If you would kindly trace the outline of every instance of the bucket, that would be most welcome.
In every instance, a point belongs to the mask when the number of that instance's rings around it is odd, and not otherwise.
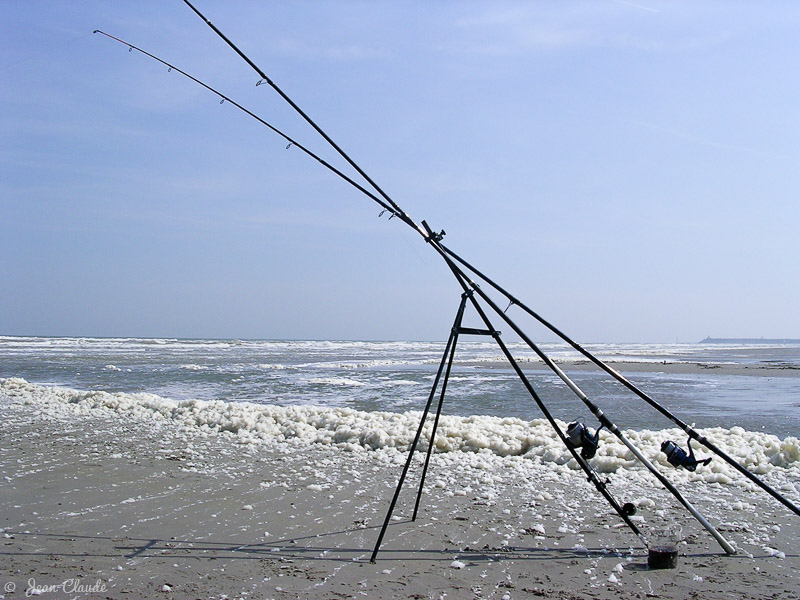
[[[671,569],[677,567],[678,553],[677,548],[671,547],[656,547],[654,546],[649,548],[648,559],[648,567],[652,569]]]
[[[678,544],[681,539],[681,529],[678,527],[668,527],[655,535],[649,546],[648,561],[648,567],[652,569],[671,569],[677,567],[678,557]]]

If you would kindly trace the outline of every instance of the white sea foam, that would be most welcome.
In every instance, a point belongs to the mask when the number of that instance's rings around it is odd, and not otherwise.
[[[405,450],[410,447],[420,418],[418,411],[401,413],[360,411],[348,408],[308,406],[272,406],[239,402],[188,400],[178,401],[146,393],[113,393],[37,385],[20,378],[0,379],[0,402],[15,402],[32,406],[38,411],[53,415],[121,418],[143,422],[155,421],[198,432],[227,432],[236,436],[240,444],[270,444],[286,442],[333,445],[352,451],[396,449]],[[443,456],[464,453],[479,456],[529,461],[533,464],[550,464],[557,472],[579,468],[545,419],[527,420],[482,416],[461,417],[446,415],[441,417],[435,443],[436,451]],[[734,427],[709,429],[702,432],[719,447],[755,473],[776,476],[783,489],[792,497],[797,496],[800,477],[800,441],[792,436],[782,440],[775,436]],[[693,473],[670,467],[659,447],[665,439],[680,440],[685,434],[677,429],[656,431],[626,431],[625,435],[651,460],[672,473],[673,480],[728,484],[741,478],[734,468],[718,458]],[[598,454],[590,463],[598,472],[611,473],[623,470],[630,473],[644,471],[630,452],[617,438],[603,430]],[[428,419],[424,439],[429,435],[432,419]]]

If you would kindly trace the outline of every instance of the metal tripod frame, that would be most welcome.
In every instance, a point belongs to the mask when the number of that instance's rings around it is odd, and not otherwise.
[[[552,427],[558,437],[599,492],[646,548],[649,542],[630,518],[636,511],[632,504],[620,504],[607,489],[607,485],[565,436],[563,432],[506,345],[475,297],[475,292],[505,319],[518,334],[518,329],[481,291],[474,283],[469,281],[459,269],[450,263],[456,277],[463,289],[457,313],[413,441],[370,559],[374,564],[412,462],[441,380],[441,390],[429,441],[412,517],[412,521],[416,520],[432,451],[459,336],[463,334],[491,336],[499,347],[526,389]],[[592,411],[602,424],[618,437],[676,498],[712,535],[729,555],[736,551],[680,493],[625,437],[618,429],[558,367],[547,357],[543,356],[547,365],[554,370]],[[485,329],[469,328],[462,325],[465,308],[469,300],[485,325]],[[523,339],[537,351],[536,346],[523,334]]]
[[[434,443],[445,394],[454,358],[458,338],[461,333],[484,335],[492,335],[496,332],[461,327],[469,293],[465,291],[462,295],[457,313],[424,410],[407,458],[369,562],[374,563],[411,464],[415,451],[420,439],[443,373],[444,377],[441,384],[441,390],[416,499],[412,517],[412,521],[416,520],[424,484]]]
[[[501,338],[500,332],[493,328],[486,314],[474,298],[473,291],[461,277],[457,276],[464,288],[458,310],[424,410],[407,458],[369,562],[374,563],[390,521],[410,467],[441,380],[441,390],[416,499],[412,520],[416,519],[430,459],[435,443],[435,438],[445,394],[459,336],[463,334],[491,336],[497,343],[525,387],[555,431],[562,442],[596,488],[644,545],[648,546],[647,540],[630,518],[632,514],[625,506],[621,506],[606,488],[606,484],[570,444],[553,417],[540,398]],[[462,323],[467,301],[472,303],[487,328],[483,329],[463,327]]]

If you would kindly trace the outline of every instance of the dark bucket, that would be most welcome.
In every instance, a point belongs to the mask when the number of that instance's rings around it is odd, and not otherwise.
[[[677,567],[678,557],[678,552],[676,548],[672,547],[654,547],[649,549],[648,560],[648,567],[652,569],[672,569]]]

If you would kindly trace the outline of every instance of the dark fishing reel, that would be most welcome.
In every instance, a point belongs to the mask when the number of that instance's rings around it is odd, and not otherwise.
[[[665,453],[667,457],[667,461],[672,465],[676,467],[682,467],[690,471],[694,472],[699,464],[706,465],[711,462],[712,457],[704,459],[696,459],[691,444],[691,438],[689,438],[687,445],[689,449],[688,453],[672,441],[664,441],[661,446],[661,451]]]
[[[581,422],[574,422],[569,424],[566,431],[567,441],[572,448],[581,448],[581,457],[588,460],[594,457],[597,451],[599,443],[599,432],[602,427],[598,428],[593,435],[587,426]]]

